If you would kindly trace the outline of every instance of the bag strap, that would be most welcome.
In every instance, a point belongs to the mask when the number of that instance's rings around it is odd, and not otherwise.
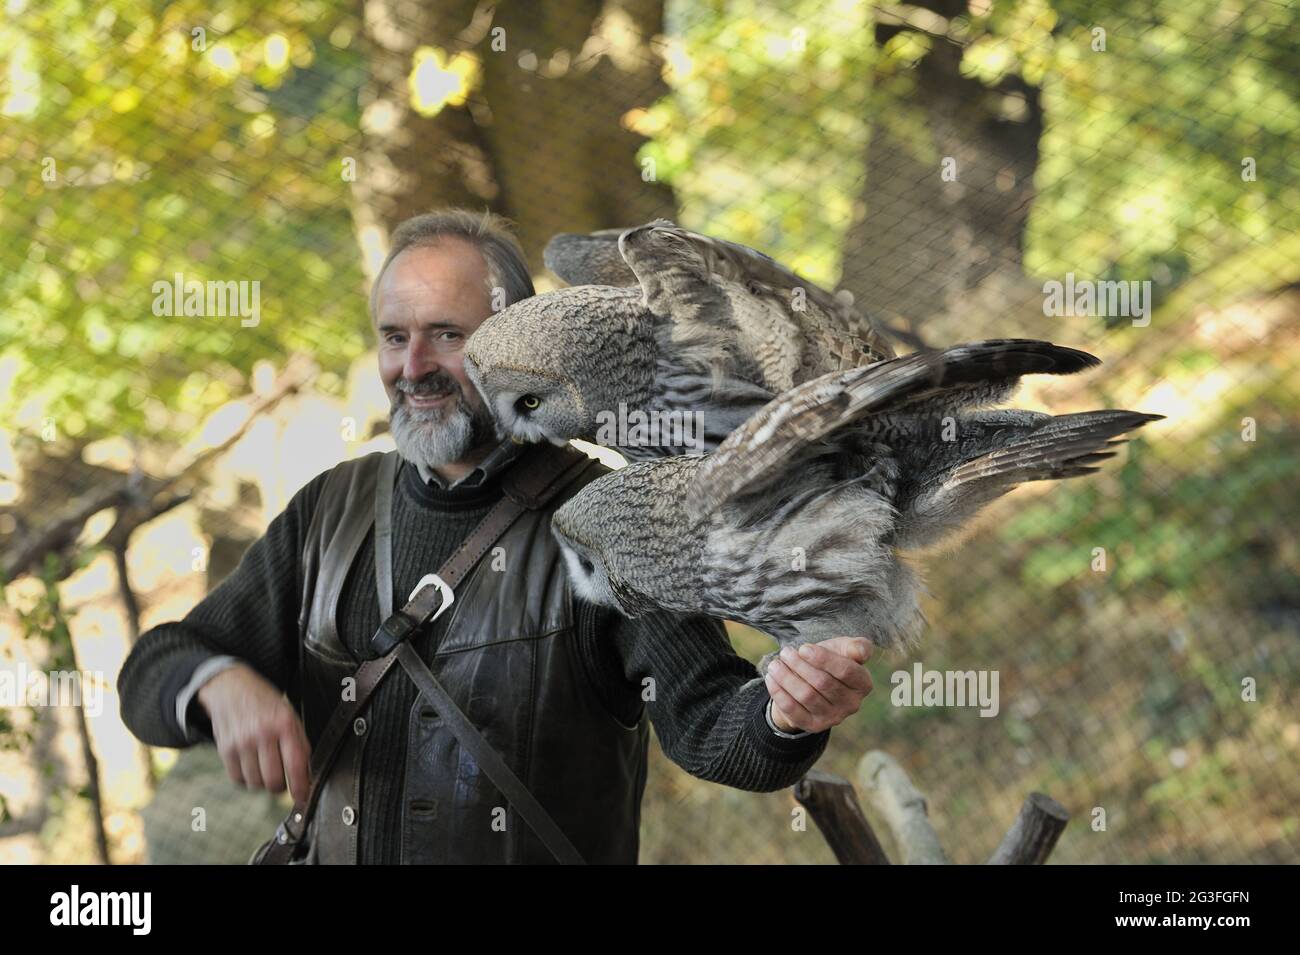
[[[424,577],[406,605],[395,614],[388,614],[370,644],[382,654],[361,664],[354,673],[355,699],[342,699],[324,726],[310,759],[311,781],[307,798],[296,802],[264,852],[252,861],[265,865],[289,863],[303,839],[327,779],[355,718],[361,714],[377,687],[391,669],[410,634],[445,611],[450,604],[440,584],[452,591],[525,510],[540,508],[591,460],[574,448],[543,446],[526,468],[518,461],[503,478],[504,495],[436,574]],[[493,781],[534,828],[559,829],[493,750],[505,773],[498,779],[488,767],[491,757],[479,758],[484,748],[491,749],[425,668],[428,679],[437,687],[434,701],[460,742],[478,760]],[[376,491],[376,512],[386,516],[376,524],[375,555],[378,576],[382,562],[391,579],[391,501],[399,457],[394,451],[381,460]],[[391,609],[392,593],[381,586],[379,600]],[[553,853],[565,861],[556,848],[568,854],[560,843],[554,845],[538,831]],[[530,800],[535,806],[526,813],[522,807]],[[473,737],[461,735],[467,725]],[[436,699],[439,689],[445,700]],[[412,650],[411,656],[423,666]]]

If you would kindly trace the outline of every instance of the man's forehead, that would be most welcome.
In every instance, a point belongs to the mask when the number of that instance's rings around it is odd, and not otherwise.
[[[470,317],[481,320],[481,312],[490,306],[487,266],[479,250],[469,243],[459,240],[443,239],[437,245],[408,248],[394,258],[382,276],[377,291],[377,320],[411,319],[439,315],[449,318]]]

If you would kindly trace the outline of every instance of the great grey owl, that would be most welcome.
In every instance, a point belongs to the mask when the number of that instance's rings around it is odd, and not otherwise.
[[[578,594],[633,617],[657,609],[710,615],[746,623],[774,637],[781,645],[820,641],[835,636],[865,636],[881,648],[897,649],[915,642],[923,623],[918,603],[919,579],[902,554],[934,546],[974,516],[981,507],[1022,482],[1072,477],[1095,472],[1128,432],[1162,416],[1106,410],[1056,416],[1019,409],[976,410],[1006,400],[1025,373],[1072,374],[1100,363],[1087,353],[1041,341],[1008,339],[969,343],[823,376],[780,395],[748,420],[712,453],[636,462],[595,480],[556,511],[552,524]]]
[[[584,439],[619,448],[630,460],[712,450],[733,430],[776,395],[829,372],[846,370],[894,356],[893,348],[848,302],[823,290],[756,250],[679,228],[665,219],[616,233],[556,237],[546,250],[546,260],[563,278],[585,284],[524,299],[488,318],[466,342],[464,364],[504,433],[524,441]]]

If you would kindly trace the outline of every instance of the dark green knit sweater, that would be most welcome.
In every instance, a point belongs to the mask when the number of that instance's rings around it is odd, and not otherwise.
[[[767,693],[762,682],[741,688],[758,674],[752,664],[735,654],[720,623],[710,618],[655,615],[633,621],[575,598],[579,650],[589,682],[603,704],[623,723],[635,723],[645,705],[664,751],[676,764],[699,778],[750,791],[771,791],[791,785],[822,755],[830,731],[795,739],[778,738],[766,722]],[[118,682],[123,722],[149,745],[183,747],[191,744],[176,718],[176,697],[201,662],[223,653],[243,659],[285,692],[296,707],[302,543],[328,470],[305,486],[246,553],[238,567],[180,622],[162,624],[143,635],[125,663]],[[443,564],[502,494],[499,474],[479,486],[446,490],[422,482],[415,467],[402,463],[393,502],[393,573],[396,598],[409,593],[423,575]],[[400,801],[406,742],[406,719],[415,698],[415,687],[398,672],[382,683],[368,705],[373,734],[363,756],[359,857],[363,863],[397,863],[400,855]],[[339,601],[339,636],[359,662],[372,655],[367,643],[381,621],[374,581],[373,529],[353,564]],[[427,662],[451,615],[446,615],[414,640],[417,649]],[[212,730],[197,700],[188,707],[187,722],[209,743]],[[642,678],[654,677],[656,699],[641,702]]]

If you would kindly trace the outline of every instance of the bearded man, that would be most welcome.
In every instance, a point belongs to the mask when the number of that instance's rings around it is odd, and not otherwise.
[[[181,621],[159,625],[141,637],[125,664],[118,682],[124,722],[146,744],[173,747],[215,742],[233,783],[306,797],[311,755],[359,664],[377,657],[372,635],[426,575],[439,570],[505,496],[520,502],[521,512],[457,585],[453,609],[410,635],[410,644],[454,701],[587,862],[635,863],[650,721],[668,757],[698,778],[750,791],[771,791],[791,785],[817,761],[832,727],[856,711],[872,685],[863,666],[871,645],[847,638],[828,641],[773,666],[765,683],[733,649],[717,620],[656,615],[629,620],[574,595],[549,524],[551,513],[585,484],[609,470],[572,448],[521,445],[497,438],[491,416],[462,369],[464,341],[496,309],[534,294],[523,254],[504,222],[495,216],[450,209],[409,219],[397,228],[370,300],[380,374],[391,403],[391,430],[398,450],[340,463],[303,487],[227,578]],[[556,861],[552,851],[471,756],[446,718],[396,666],[373,690],[324,777],[306,838],[305,860],[320,863],[535,863]],[[528,484],[547,469],[563,475],[540,491]]]

